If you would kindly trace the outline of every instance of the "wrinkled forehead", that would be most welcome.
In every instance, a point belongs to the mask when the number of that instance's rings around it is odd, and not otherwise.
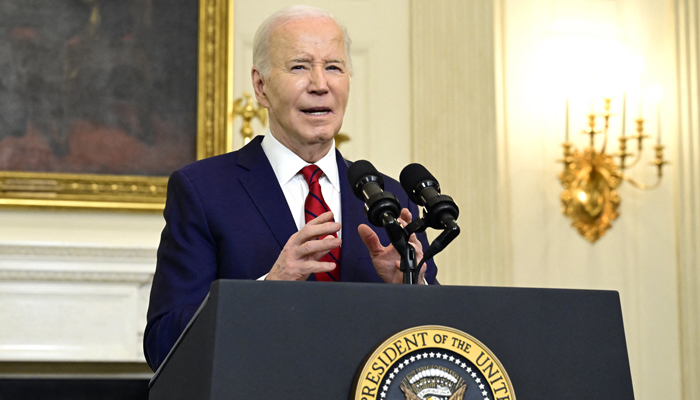
[[[333,53],[332,58],[342,57],[345,61],[347,58],[344,34],[340,26],[333,20],[329,18],[297,19],[285,22],[274,28],[270,38],[269,44],[273,54],[284,57],[289,56],[294,53],[304,52],[305,53],[316,51],[326,53]]]

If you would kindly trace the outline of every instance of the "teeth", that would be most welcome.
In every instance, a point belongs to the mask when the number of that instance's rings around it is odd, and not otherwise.
[[[305,113],[313,115],[324,115],[329,113],[329,111],[305,111]]]

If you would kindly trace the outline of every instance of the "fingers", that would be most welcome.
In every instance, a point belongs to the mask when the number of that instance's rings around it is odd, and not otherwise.
[[[319,261],[322,257],[341,245],[342,240],[332,235],[340,230],[340,224],[333,221],[333,212],[327,212],[310,221],[303,228],[290,237],[266,278],[268,280],[306,280],[311,273],[327,272],[332,270],[336,267],[336,263]]]
[[[292,245],[296,245],[294,251],[297,258],[309,258],[314,260],[318,260],[331,250],[341,245],[342,241],[332,234],[336,234],[340,229],[340,224],[333,221],[333,214],[329,211],[308,222],[302,229],[290,238]],[[315,240],[320,238],[322,240]]]
[[[369,251],[371,256],[379,253],[383,251],[384,249],[377,235],[369,226],[365,224],[358,225],[358,232],[363,242]]]
[[[318,273],[329,272],[336,268],[336,264],[332,262],[310,261],[306,261],[300,269],[304,271],[304,281],[311,273]]]
[[[307,242],[317,238],[324,237],[338,232],[341,227],[340,223],[334,222],[332,212],[329,211],[320,215],[316,218],[310,221],[300,229],[301,230],[294,235],[294,244],[300,246]]]
[[[307,241],[300,246],[296,247],[294,251],[296,258],[301,259],[319,260],[321,258],[331,250],[340,246],[342,242],[342,240],[333,236],[329,235],[319,240],[311,240]]]
[[[333,220],[333,215],[332,211],[328,211],[322,214],[308,222],[306,225],[316,225],[324,223]]]
[[[295,280],[302,281],[307,280],[312,273],[318,273],[329,272],[336,268],[336,264],[331,262],[309,261],[304,261],[296,263],[292,265],[283,265],[278,261],[273,267],[264,280],[284,280],[288,281]]]
[[[418,239],[415,233],[409,237],[409,243],[414,247],[416,254],[416,260],[418,261],[422,260],[423,255],[422,244]]]
[[[418,274],[418,284],[428,284],[425,278],[425,276],[427,269],[427,264],[424,264],[421,268]]]
[[[400,216],[398,220],[402,226],[403,227],[404,227],[409,223],[412,221],[412,215],[410,211],[406,208],[402,208]]]

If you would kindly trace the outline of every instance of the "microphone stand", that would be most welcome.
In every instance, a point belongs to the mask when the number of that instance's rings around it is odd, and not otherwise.
[[[405,228],[401,226],[397,219],[388,213],[384,213],[381,218],[385,230],[392,244],[399,254],[401,258],[400,269],[403,273],[403,284],[418,285],[418,274],[424,263],[432,258],[450,244],[452,240],[459,235],[460,229],[455,220],[450,217],[444,219],[441,223],[443,231],[429,246],[423,253],[423,258],[418,265],[416,261],[416,255],[414,247],[408,241],[411,234],[423,232],[428,228],[428,223],[426,222],[427,214],[422,218],[418,218],[409,223]]]
[[[399,254],[401,258],[400,269],[403,273],[403,284],[415,285],[418,284],[418,274],[419,270],[416,263],[416,256],[414,247],[408,241],[410,235],[406,231],[395,218],[385,213],[382,217],[382,222],[386,232],[392,244]]]
[[[429,246],[423,253],[423,257],[416,269],[420,270],[424,263],[432,258],[450,244],[452,240],[458,236],[460,232],[460,229],[456,222],[452,217],[449,216],[441,220],[441,224],[443,227],[443,231]],[[406,234],[410,236],[414,233],[424,232],[428,226],[426,220],[428,216],[426,213],[423,218],[416,219],[406,226],[405,230]]]

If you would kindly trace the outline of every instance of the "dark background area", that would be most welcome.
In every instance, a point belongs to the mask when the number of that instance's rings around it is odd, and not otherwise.
[[[12,379],[2,378],[0,382],[0,400],[148,400],[148,379],[91,379],[81,378],[70,379],[66,378],[40,379]]]
[[[198,0],[3,0],[0,4],[0,170],[42,172],[87,173],[163,176],[196,159]]]

